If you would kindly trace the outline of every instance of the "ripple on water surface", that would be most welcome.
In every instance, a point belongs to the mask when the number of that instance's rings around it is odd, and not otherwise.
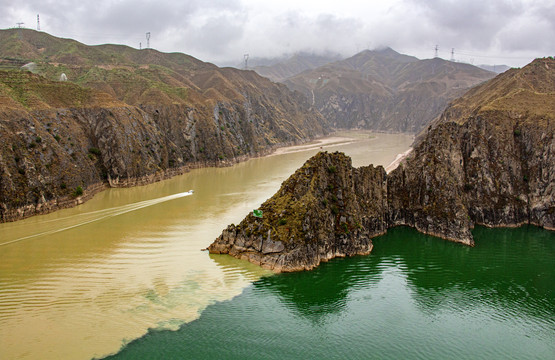
[[[176,332],[152,332],[149,336],[132,342],[113,358],[131,359],[136,357],[210,359],[295,359],[318,358],[332,359],[401,358],[430,359],[461,358],[483,359],[502,358],[551,358],[555,352],[555,282],[555,239],[553,233],[530,227],[518,229],[475,229],[476,247],[470,248],[420,234],[410,229],[398,228],[375,240],[374,253],[369,256],[332,260],[313,271],[267,277],[256,282],[233,300],[218,303],[207,308],[198,320],[184,325]]]

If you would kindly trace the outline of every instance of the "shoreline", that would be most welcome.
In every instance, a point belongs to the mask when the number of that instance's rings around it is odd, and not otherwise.
[[[86,202],[102,191],[112,188],[121,188],[143,186],[162,181],[187,173],[191,170],[205,168],[229,167],[253,159],[320,149],[325,151],[324,147],[351,144],[361,140],[358,138],[345,133],[345,129],[338,129],[326,136],[310,139],[301,143],[287,143],[271,146],[255,155],[244,155],[228,160],[208,162],[193,162],[183,166],[160,171],[140,177],[127,179],[109,179],[105,182],[94,183],[86,187],[82,195],[77,197],[67,196],[49,200],[36,204],[32,204],[9,210],[4,213],[0,223],[17,222],[35,216],[48,214],[61,210],[78,206]],[[410,152],[412,148],[406,152],[398,155],[396,159],[386,169],[396,162],[400,163]],[[366,134],[381,133],[371,130],[363,130]]]
[[[69,195],[34,204],[27,205],[5,211],[0,220],[0,224],[5,223],[15,222],[35,216],[48,214],[61,210],[78,206],[93,198],[97,194],[105,190],[112,188],[121,188],[142,186],[170,179],[176,176],[182,175],[194,169],[217,167],[229,167],[252,159],[295,152],[306,151],[319,146],[324,146],[332,144],[342,144],[349,141],[340,142],[341,139],[353,139],[344,137],[336,136],[332,135],[309,139],[305,142],[299,143],[286,143],[270,146],[256,154],[252,155],[243,155],[232,159],[220,161],[215,161],[193,162],[177,168],[173,168],[160,171],[139,177],[124,179],[114,179],[108,178],[107,181],[90,184],[84,189],[82,196],[74,197]],[[293,151],[286,151],[289,149],[296,149]]]
[[[403,153],[398,154],[394,160],[388,165],[385,168],[386,173],[390,174],[389,173],[394,170],[400,165],[402,161],[408,157],[411,153],[412,153],[413,149],[412,147]]]
[[[315,139],[310,142],[299,145],[295,145],[282,147],[277,148],[274,152],[266,156],[272,156],[293,153],[311,150],[323,149],[324,146],[344,145],[353,143],[358,140],[355,138],[344,136],[337,136],[337,134],[332,135],[334,136]]]

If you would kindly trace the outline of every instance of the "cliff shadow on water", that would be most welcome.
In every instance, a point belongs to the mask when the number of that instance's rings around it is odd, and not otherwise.
[[[524,226],[514,229],[494,229],[478,226],[472,231],[477,245],[472,248],[424,234],[404,225],[390,230],[386,234],[373,239],[376,247],[370,256],[358,256],[333,260],[309,272],[284,273],[276,277],[265,277],[254,284],[275,294],[299,314],[311,318],[324,317],[344,311],[352,293],[362,288],[377,287],[390,271],[404,279],[420,311],[432,314],[447,306],[463,309],[473,302],[495,303],[499,309],[518,307],[524,312],[543,321],[555,312],[555,274],[552,270],[555,263],[555,243],[551,232],[532,226]],[[534,299],[531,303],[526,302],[527,297]]]

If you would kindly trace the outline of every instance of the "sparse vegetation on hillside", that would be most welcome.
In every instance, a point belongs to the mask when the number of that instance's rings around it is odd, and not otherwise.
[[[495,227],[532,224],[555,231],[555,108],[555,61],[551,59],[537,59],[523,69],[510,71],[480,86],[453,103],[434,126],[430,126],[412,152],[397,168],[386,175],[384,168],[362,167],[352,168],[350,159],[343,154],[321,152],[314,156],[284,182],[277,193],[260,206],[265,215],[261,222],[250,214],[238,225],[228,226],[208,248],[211,253],[226,254],[249,261],[278,272],[308,270],[331,258],[371,252],[371,238],[395,226],[411,226],[422,232],[472,246],[474,242],[471,229],[477,224]],[[287,219],[287,232],[283,231],[282,219]]]
[[[393,131],[418,132],[443,111],[449,101],[461,95],[471,87],[496,75],[468,64],[450,62],[439,59],[419,60],[413,57],[400,54],[388,48],[377,51],[364,51],[350,58],[319,67],[311,71],[306,71],[283,82],[292,89],[302,92],[317,109],[337,127],[344,128],[363,128]]]
[[[18,159],[0,162],[0,221],[9,221],[71,205],[86,198],[105,186],[130,186],[159,180],[184,171],[189,166],[229,165],[237,161],[269,152],[273,146],[302,142],[327,133],[328,125],[303,99],[286,88],[254,73],[229,68],[223,69],[182,54],[165,54],[151,49],[139,50],[117,45],[87,46],[72,40],[56,38],[45,33],[26,29],[0,30],[0,66],[9,58],[14,69],[0,72],[0,111],[4,115],[0,127],[0,159]],[[18,67],[32,61],[33,73]],[[67,81],[60,81],[61,72],[67,76]],[[77,186],[88,191],[80,195]]]

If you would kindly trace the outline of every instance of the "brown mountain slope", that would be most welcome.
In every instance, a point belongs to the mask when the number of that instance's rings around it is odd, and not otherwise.
[[[555,87],[555,77],[553,77],[553,67],[551,59],[538,60],[521,69],[511,69],[488,82],[469,91],[463,96],[452,102],[447,110],[438,121],[442,122],[449,118],[457,118],[461,121],[466,121],[471,114],[480,114],[491,111],[502,111],[537,116],[551,116],[555,111],[554,91]],[[524,119],[531,120],[528,116]]]
[[[138,105],[147,103],[166,104],[177,104],[214,103],[218,101],[244,101],[252,93],[285,93],[290,94],[283,86],[277,85],[251,71],[242,71],[230,68],[221,68],[180,53],[162,53],[152,49],[137,50],[126,46],[110,44],[106,45],[88,46],[69,39],[60,39],[44,33],[26,29],[0,30],[0,61],[20,63],[35,62],[36,72],[53,81],[57,81],[63,72],[70,81],[79,85],[93,88],[106,92],[130,105]],[[207,93],[220,94],[224,98],[212,99]]]
[[[80,187],[87,197],[104,186],[127,186],[151,182],[185,171],[188,167],[225,164],[266,153],[277,146],[302,142],[327,133],[328,126],[323,118],[311,109],[302,96],[253,72],[217,67],[183,54],[166,54],[150,49],[141,51],[118,45],[87,46],[71,40],[55,38],[47,34],[29,30],[1,30],[0,35],[0,57],[8,68],[33,60],[36,74],[13,70],[0,72],[0,134],[3,141],[0,152],[0,221],[13,220],[80,202]],[[61,73],[67,74],[68,82],[58,82]]]
[[[336,62],[298,75],[285,81],[286,85],[305,94],[316,108],[337,127],[356,128],[364,128],[391,131],[418,132],[429,122],[441,113],[449,101],[461,95],[471,87],[485,80],[492,78],[495,74],[470,65],[445,61],[440,59],[421,60],[398,53],[388,48],[378,51],[365,51],[345,60]]]
[[[555,231],[555,60],[550,58],[536,60],[522,69],[509,71],[473,89],[452,104],[426,133],[410,155],[400,166],[387,175],[382,167],[353,168],[349,158],[339,153],[330,154],[322,152],[310,159],[285,182],[276,194],[262,205],[263,219],[248,216],[238,225],[229,225],[208,249],[214,253],[224,253],[247,260],[278,272],[310,269],[333,257],[369,253],[373,247],[370,239],[394,226],[407,225],[426,233],[468,245],[474,245],[471,229],[477,224],[489,226],[518,226],[522,224],[532,224]]]
[[[435,124],[425,134],[413,153],[400,168],[392,173],[388,181],[396,196],[390,199],[391,207],[405,209],[420,209],[391,215],[394,222],[415,224],[421,228],[434,228],[436,233],[445,234],[452,230],[466,231],[476,223],[494,226],[506,226],[530,223],[549,228],[555,228],[555,111],[555,61],[551,58],[536,60],[522,69],[513,69],[473,89],[450,105]],[[449,217],[453,221],[445,222]]]

